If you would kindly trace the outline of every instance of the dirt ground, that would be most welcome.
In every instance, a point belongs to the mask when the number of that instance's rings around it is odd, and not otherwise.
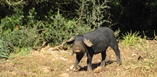
[[[112,49],[108,47],[106,61],[106,65],[103,69],[99,67],[101,59],[101,58],[100,54],[96,54],[93,59],[92,64],[94,70],[92,72],[88,72],[87,70],[86,57],[83,58],[79,64],[80,70],[76,72],[72,71],[70,68],[74,62],[75,58],[75,55],[71,56],[71,50],[68,50],[52,51],[52,47],[48,46],[42,49],[40,52],[36,51],[30,51],[30,54],[26,55],[18,55],[11,57],[7,60],[0,59],[0,77],[156,77],[157,73],[157,65],[156,67],[157,61],[157,51],[156,49],[157,45],[157,41],[155,40],[145,40],[141,42],[134,46],[127,46],[121,43],[119,43],[119,47],[121,52],[122,65],[118,66],[116,62],[116,58],[114,53]]]

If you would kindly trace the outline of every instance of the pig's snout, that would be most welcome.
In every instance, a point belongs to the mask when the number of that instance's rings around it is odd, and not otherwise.
[[[73,52],[77,53],[84,52],[84,48],[82,43],[78,42],[75,42],[73,46]]]
[[[81,48],[79,47],[75,47],[74,52],[78,53],[81,52]]]

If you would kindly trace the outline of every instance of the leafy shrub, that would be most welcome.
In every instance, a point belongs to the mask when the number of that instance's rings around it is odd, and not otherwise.
[[[8,57],[10,53],[14,51],[14,45],[12,41],[11,42],[13,35],[12,37],[12,32],[16,26],[23,24],[21,23],[23,16],[21,11],[18,12],[13,15],[9,17],[9,16],[4,17],[6,18],[1,19],[0,30],[0,57],[7,58]],[[8,41],[9,40],[11,41]]]
[[[31,47],[35,47],[33,46],[40,45],[38,44],[42,42],[40,42],[42,37],[40,36],[38,32],[37,25],[41,24],[39,23],[41,22],[29,21],[26,23],[30,26],[23,25],[23,12],[21,11],[16,11],[18,12],[13,15],[9,17],[6,17],[0,21],[3,22],[0,25],[0,44],[1,42],[0,49],[0,57],[8,57],[11,51],[12,52],[19,52],[22,50],[20,49]],[[33,20],[34,17],[32,17],[33,13],[34,15],[34,11],[35,10],[31,11],[29,16],[31,16],[28,19]]]
[[[38,30],[31,28],[33,29],[27,29],[23,28],[23,29],[11,31],[10,33],[6,33],[3,37],[3,39],[4,39],[9,42],[13,44],[14,46],[22,48],[22,47],[26,47],[36,45],[33,43],[37,40],[38,36],[37,32],[36,31]]]
[[[27,28],[28,29],[22,28],[21,29],[12,31],[5,32],[2,37],[3,46],[1,46],[2,48],[1,47],[0,51],[4,53],[6,53],[6,55],[10,54],[10,52],[14,52],[18,53],[18,52],[22,51],[23,48],[33,47],[38,45],[40,40],[40,38],[38,34],[37,30],[38,29],[34,28],[29,29]],[[3,55],[2,53],[0,54]]]
[[[2,40],[2,38],[0,38],[0,58],[8,58],[9,55],[12,50],[13,52],[13,45],[9,42]]]

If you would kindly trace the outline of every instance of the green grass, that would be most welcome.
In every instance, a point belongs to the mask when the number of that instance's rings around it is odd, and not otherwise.
[[[122,39],[123,37],[123,42],[126,46],[127,45],[131,46],[137,44],[138,40],[140,39],[139,32],[134,32],[134,34],[131,30],[130,32],[128,32],[124,34],[123,33]]]

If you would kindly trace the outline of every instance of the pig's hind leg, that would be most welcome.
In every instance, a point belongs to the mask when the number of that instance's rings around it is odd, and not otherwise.
[[[101,53],[102,61],[101,60],[101,65],[99,66],[104,67],[105,67],[105,63],[106,53],[106,49],[105,51]]]
[[[119,50],[117,42],[110,44],[111,47],[114,51],[116,55],[117,59],[117,62],[120,66],[121,62],[120,55],[120,50]]]

